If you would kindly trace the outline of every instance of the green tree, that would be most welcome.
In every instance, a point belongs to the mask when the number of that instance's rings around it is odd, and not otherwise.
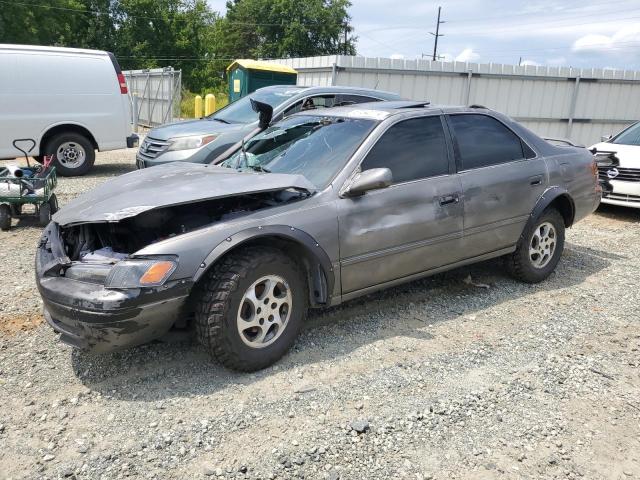
[[[210,8],[205,0],[120,0],[115,7],[115,22],[117,26],[116,53],[123,68],[150,68],[170,65],[183,71],[183,82],[188,88],[199,89],[206,85],[207,81],[212,75],[210,58],[211,44],[213,40],[213,27],[218,17]]]
[[[227,16],[216,24],[216,57],[221,58],[273,58],[338,54],[355,54],[355,39],[351,34],[353,30],[347,10],[351,4],[349,0],[235,0],[227,2]],[[345,32],[347,39],[345,44]]]
[[[113,1],[109,0],[54,0],[45,5],[40,1],[34,2],[2,3],[0,10],[0,43],[33,44],[83,48],[108,49],[113,46],[115,35],[115,28],[111,14]]]

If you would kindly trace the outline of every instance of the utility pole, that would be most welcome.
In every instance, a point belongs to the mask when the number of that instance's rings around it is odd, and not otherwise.
[[[345,56],[348,55],[348,23],[345,23],[344,26],[344,54]]]
[[[440,36],[444,36],[443,34],[439,34],[439,28],[441,24],[445,23],[445,21],[440,21],[441,15],[441,8],[439,5],[438,10],[437,20],[436,27],[436,32],[434,33],[432,32],[428,32],[435,37],[434,42],[434,47],[433,52],[432,59],[434,62],[438,58],[437,51],[438,39]]]

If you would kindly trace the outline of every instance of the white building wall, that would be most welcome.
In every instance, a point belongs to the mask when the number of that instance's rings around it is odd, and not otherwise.
[[[298,81],[299,85],[337,85],[367,87],[394,92],[408,99],[429,101],[433,104],[450,105],[480,104],[507,114],[542,136],[565,138],[586,145],[596,143],[602,135],[614,133],[640,118],[640,72],[558,67],[515,66],[511,65],[456,62],[435,62],[423,59],[411,60],[346,56],[323,56],[316,57],[274,60],[274,62],[290,65],[299,72]]]

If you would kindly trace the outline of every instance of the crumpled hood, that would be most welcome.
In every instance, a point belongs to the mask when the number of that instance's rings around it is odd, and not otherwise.
[[[616,157],[620,160],[620,167],[627,168],[640,168],[640,146],[619,144],[616,144],[608,142],[601,142],[590,147],[590,149],[596,148],[599,151],[608,151],[615,152]]]
[[[176,162],[128,173],[108,181],[70,202],[53,216],[53,220],[61,226],[93,222],[116,222],[152,209],[237,195],[281,190],[292,188],[311,192],[316,189],[304,176],[289,174],[240,172],[228,168],[206,165]]]
[[[221,134],[229,132],[241,130],[248,126],[244,124],[227,124],[213,120],[201,119],[196,119],[172,123],[160,126],[153,129],[146,136],[159,140],[168,140],[171,138],[188,136],[216,134]]]

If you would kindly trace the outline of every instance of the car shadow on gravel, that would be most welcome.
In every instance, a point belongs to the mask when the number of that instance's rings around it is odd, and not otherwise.
[[[578,285],[623,257],[593,248],[567,243],[564,256],[555,273],[545,282],[535,285],[520,283],[508,277],[499,259],[461,268],[372,294],[326,310],[312,311],[300,337],[291,352],[274,366],[253,374],[242,374],[229,371],[211,361],[206,352],[192,341],[158,342],[111,354],[91,355],[76,351],[72,352],[72,365],[75,373],[85,386],[112,398],[140,401],[154,401],[208,394],[230,387],[242,387],[267,378],[275,372],[293,370],[305,365],[336,360],[353,352],[364,345],[400,336],[432,341],[437,341],[424,326],[451,321],[528,295],[559,290]]]
[[[636,223],[640,223],[640,211],[639,209],[620,206],[605,204],[601,204],[595,212],[595,215],[604,217],[608,219]]]
[[[131,164],[117,163],[104,163],[96,162],[90,172],[89,175],[96,178],[112,177],[120,175],[136,170],[136,167],[133,159]],[[75,177],[81,179],[83,177]]]

